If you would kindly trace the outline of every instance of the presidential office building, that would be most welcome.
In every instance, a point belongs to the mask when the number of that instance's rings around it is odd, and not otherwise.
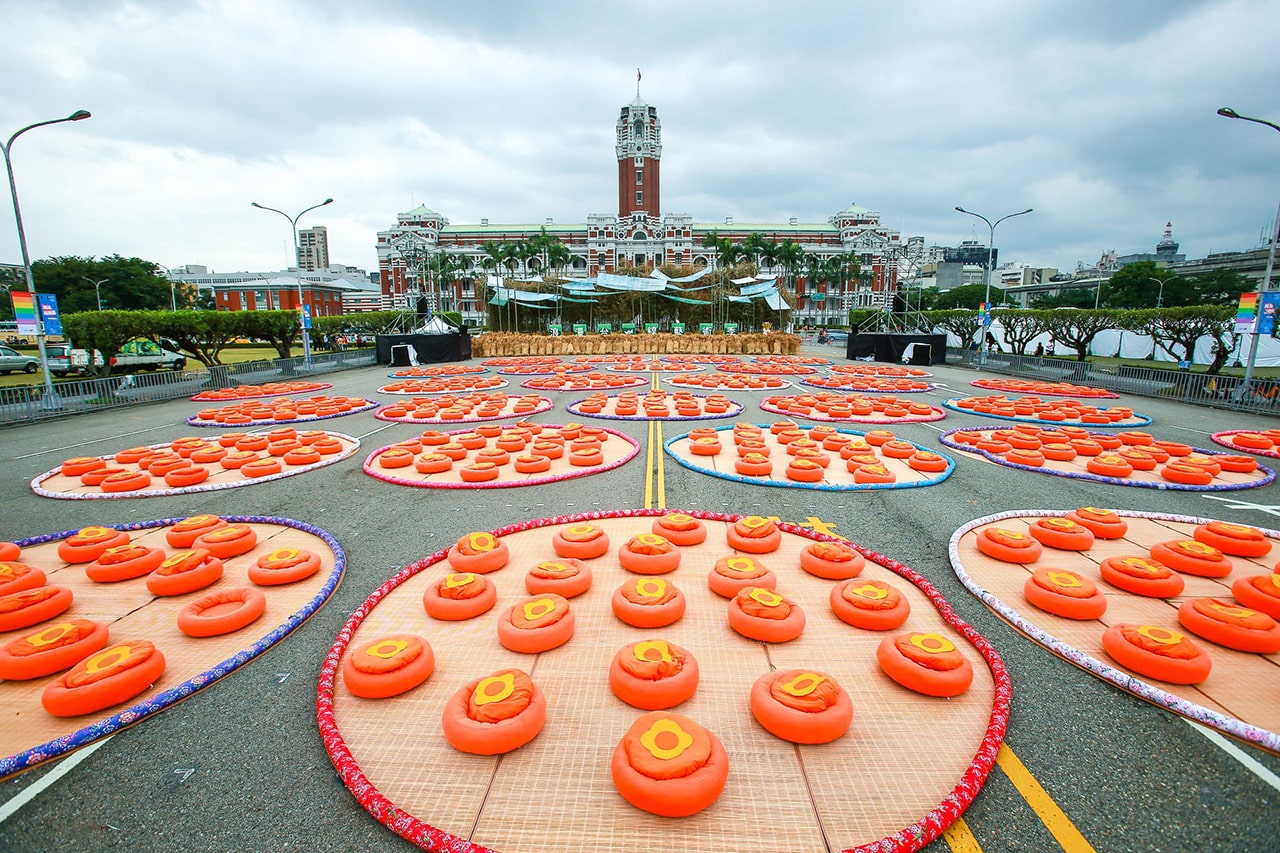
[[[617,214],[589,214],[584,223],[494,224],[483,218],[479,224],[456,224],[424,205],[398,215],[394,227],[376,233],[382,298],[393,306],[413,308],[419,294],[440,291],[444,310],[458,310],[469,325],[483,324],[486,313],[474,281],[491,271],[528,279],[544,275],[539,257],[520,262],[514,270],[493,268],[484,244],[525,241],[544,230],[565,245],[570,255],[568,266],[557,271],[571,278],[588,278],[631,266],[651,269],[665,265],[704,267],[715,264],[715,251],[701,244],[711,232],[739,243],[755,232],[770,242],[794,241],[806,253],[823,259],[855,252],[861,262],[862,280],[845,284],[797,280],[793,322],[827,325],[845,324],[849,308],[873,308],[891,304],[902,268],[919,263],[924,240],[916,236],[904,242],[898,231],[884,227],[877,212],[853,204],[831,216],[826,223],[739,223],[732,216],[720,222],[695,221],[691,214],[662,212],[661,195],[662,134],[657,109],[643,101],[638,92],[635,101],[622,107],[616,123]],[[442,250],[461,257],[464,273],[453,282],[420,282],[424,260]],[[763,266],[761,273],[782,272]]]

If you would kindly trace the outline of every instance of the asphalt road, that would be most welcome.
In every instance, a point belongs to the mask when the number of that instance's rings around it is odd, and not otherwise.
[[[467,532],[567,512],[644,506],[645,452],[614,472],[535,488],[464,492],[396,487],[363,474],[360,463],[370,450],[419,433],[422,427],[377,421],[370,412],[325,422],[324,427],[362,439],[356,456],[311,475],[193,496],[83,502],[40,498],[28,483],[69,456],[99,454],[203,432],[183,423],[197,406],[185,400],[0,430],[4,476],[0,478],[0,541],[74,528],[204,513],[282,515],[318,525],[336,536],[349,557],[345,579],[328,603],[290,637],[246,667],[161,714],[114,736],[26,802],[16,801],[62,765],[57,761],[0,784],[0,850],[392,851],[413,849],[363,811],[336,776],[318,735],[314,711],[316,679],[325,654],[348,615],[394,571],[453,542]],[[1280,508],[1280,485],[1227,494],[1256,508],[1239,508],[1197,493],[1156,491],[1036,476],[962,457],[952,478],[937,486],[884,492],[828,493],[735,484],[665,463],[665,506],[775,516],[794,522],[820,517],[840,534],[919,570],[1000,651],[1012,677],[1014,702],[1006,743],[1043,789],[1044,799],[1023,792],[1003,769],[996,769],[963,819],[971,835],[936,841],[927,850],[1057,850],[1064,825],[1098,851],[1264,851],[1280,847],[1277,813],[1279,758],[1240,745],[1252,769],[1178,717],[1121,692],[1053,656],[1008,627],[959,584],[947,560],[947,540],[961,524],[990,513],[1020,509],[1068,510],[1087,505],[1199,515],[1272,528]],[[1128,396],[1120,401],[1156,419],[1148,430],[1162,438],[1213,448],[1208,434],[1221,429],[1277,427],[1275,420]],[[325,375],[334,393],[374,396],[388,369],[376,367]],[[970,368],[933,367],[939,391],[912,397],[932,402],[973,393]],[[942,422],[893,427],[900,436],[938,448],[938,432],[982,420],[950,411]],[[552,393],[558,408],[534,418],[547,424],[575,420],[562,407],[583,394]],[[755,407],[762,394],[735,394],[758,424],[778,418]],[[647,424],[610,421],[606,424],[646,442]],[[786,839],[761,839],[761,850],[788,850]],[[690,427],[668,422],[662,429],[668,438]],[[808,350],[839,359],[835,346]]]

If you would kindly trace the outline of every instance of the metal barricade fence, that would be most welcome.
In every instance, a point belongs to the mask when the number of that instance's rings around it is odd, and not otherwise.
[[[376,352],[373,348],[313,355],[310,367],[300,358],[255,361],[178,371],[121,374],[107,377],[56,383],[51,396],[46,397],[43,385],[0,388],[0,426],[40,421],[96,411],[193,396],[203,391],[241,385],[295,380],[329,372],[373,365],[376,361]]]
[[[1177,369],[1166,369],[1118,365],[1101,365],[1064,359],[1018,355],[1004,352],[985,353],[985,370],[1043,381],[1060,382],[1104,388],[1111,391],[1174,400],[1199,405],[1253,413],[1280,414],[1280,380],[1254,378],[1246,385],[1241,377],[1206,374]],[[973,353],[963,349],[947,348],[947,361],[951,364],[973,366]]]

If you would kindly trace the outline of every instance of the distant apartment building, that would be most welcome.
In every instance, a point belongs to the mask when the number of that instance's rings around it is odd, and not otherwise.
[[[330,265],[327,232],[325,226],[316,226],[298,231],[298,267],[303,270],[314,271],[328,269]]]

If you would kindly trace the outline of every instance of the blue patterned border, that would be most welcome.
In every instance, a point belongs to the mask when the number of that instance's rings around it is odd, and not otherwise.
[[[664,442],[664,451],[681,466],[706,475],[744,484],[770,487],[791,488],[837,492],[890,490],[932,486],[944,481],[955,471],[955,460],[943,453],[936,454],[948,461],[946,469],[929,478],[905,483],[832,484],[814,483],[804,483],[788,480],[766,479],[712,470],[694,465],[673,452],[670,447],[676,442],[686,438],[690,433],[683,433]],[[864,437],[866,432],[836,427],[836,432]],[[908,442],[919,449],[935,453],[933,449],[914,442]],[[717,427],[717,431],[733,430],[733,426]],[[769,429],[770,424],[756,424],[763,429]]]
[[[214,667],[105,719],[89,725],[71,734],[7,757],[0,758],[0,778],[20,772],[79,748],[151,716],[206,687],[238,669],[290,634],[323,605],[339,584],[345,571],[345,553],[337,541],[325,530],[293,519],[271,516],[220,516],[232,523],[266,523],[287,526],[320,537],[335,553],[335,565],[321,590],[299,610],[255,643]],[[110,525],[115,529],[127,531],[144,530],[176,524],[183,518],[168,518],[159,520]],[[69,530],[20,540],[16,543],[21,547],[34,546],[67,538],[78,530]]]
[[[1173,712],[1274,753],[1280,753],[1280,734],[1248,724],[1236,718],[1201,706],[1122,671],[1060,640],[983,588],[964,571],[960,557],[959,544],[964,535],[979,527],[1009,518],[1061,516],[1062,511],[1044,510],[1019,510],[1000,513],[977,519],[961,526],[950,538],[948,553],[955,574],[967,589],[1020,632],[1060,657],[1121,689]],[[1122,510],[1113,510],[1119,516],[1177,522],[1200,525],[1213,519],[1171,514]],[[1259,527],[1269,537],[1280,540],[1280,532]]]
[[[1264,474],[1258,481],[1233,484],[1227,483],[1199,486],[1162,480],[1156,481],[1138,481],[1083,472],[1061,471],[1042,467],[1028,466],[1010,462],[1000,456],[981,450],[975,446],[963,444],[949,438],[955,432],[976,432],[1006,428],[1001,425],[987,424],[953,429],[940,435],[939,439],[943,445],[952,449],[981,456],[994,463],[1006,467],[1046,475],[1105,483],[1135,488],[1149,488],[1161,490],[1206,492],[1242,490],[1261,487],[1269,484],[1276,479],[1276,471],[1261,465],[1256,469]],[[1223,452],[1192,447],[1193,451],[1209,456],[1232,456]],[[1089,433],[1112,438],[1112,433]]]

